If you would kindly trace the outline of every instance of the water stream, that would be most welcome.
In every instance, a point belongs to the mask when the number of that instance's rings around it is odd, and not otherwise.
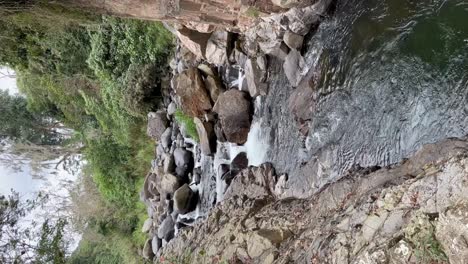
[[[270,90],[253,121],[261,123],[263,136],[269,139],[270,148],[267,155],[278,171],[290,174],[287,195],[302,197],[308,196],[326,184],[340,178],[353,166],[386,166],[400,161],[418,150],[422,145],[450,137],[460,137],[468,134],[468,2],[453,0],[449,1],[427,0],[410,1],[406,0],[356,0],[346,1],[337,1],[336,12],[322,21],[316,32],[308,40],[306,49],[303,53],[310,71],[314,72],[310,87],[314,92],[314,103],[310,115],[309,133],[306,139],[298,133],[298,128],[288,108],[288,98],[293,91],[283,74],[281,61],[273,61],[271,67]]]

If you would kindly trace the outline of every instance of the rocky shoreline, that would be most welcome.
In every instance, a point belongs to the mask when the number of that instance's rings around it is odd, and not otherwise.
[[[468,246],[459,244],[458,239],[467,239],[466,230],[455,238],[447,235],[454,232],[452,225],[462,225],[468,223],[466,215],[460,214],[456,208],[465,208],[468,168],[466,139],[444,141],[440,143],[426,145],[406,161],[385,166],[349,167],[337,178],[320,178],[318,183],[300,183],[288,184],[289,176],[284,173],[276,173],[268,156],[269,137],[259,135],[259,123],[264,115],[276,115],[280,118],[290,118],[286,123],[293,134],[278,137],[294,137],[294,146],[278,152],[286,155],[293,150],[307,152],[311,115],[315,106],[316,88],[320,71],[317,62],[305,57],[304,39],[309,38],[320,22],[333,8],[332,0],[322,0],[304,6],[297,1],[280,1],[281,12],[258,17],[245,29],[231,31],[206,24],[186,25],[167,22],[166,27],[177,36],[177,47],[171,64],[171,79],[162,91],[163,101],[161,110],[148,114],[148,135],[156,141],[156,155],[140,196],[148,209],[148,219],[141,230],[149,235],[142,252],[143,257],[158,263],[165,259],[178,263],[331,263],[415,263],[418,254],[440,254],[440,262],[463,263],[464,258],[456,252],[467,252]],[[276,113],[264,103],[266,98],[270,104],[275,96],[287,96],[289,113]],[[270,83],[280,73],[287,81],[293,92],[271,94]],[[415,229],[424,230],[436,249],[428,252],[418,245]],[[319,173],[319,165],[305,165],[300,173]],[[309,160],[304,153],[304,164]]]

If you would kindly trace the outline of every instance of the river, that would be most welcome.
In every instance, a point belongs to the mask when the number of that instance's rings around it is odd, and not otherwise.
[[[337,1],[334,13],[324,19],[316,30],[307,39],[307,44],[302,53],[310,70],[306,88],[312,90],[313,97],[307,116],[308,136],[304,137],[298,130],[298,126],[288,108],[289,97],[295,91],[289,84],[282,70],[282,61],[272,61],[270,69],[270,90],[261,107],[255,114],[254,123],[261,123],[263,137],[269,139],[268,161],[272,162],[279,173],[289,174],[289,184],[286,196],[307,197],[328,183],[338,180],[354,167],[386,166],[399,162],[408,157],[425,144],[452,137],[461,137],[468,134],[468,2],[460,1],[355,0],[347,1]]]

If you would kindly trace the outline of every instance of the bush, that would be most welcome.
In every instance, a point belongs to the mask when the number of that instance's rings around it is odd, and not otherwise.
[[[185,128],[186,131],[190,138],[194,139],[195,141],[199,142],[199,138],[193,118],[185,114],[180,110],[177,110],[175,114],[175,118],[178,123]]]

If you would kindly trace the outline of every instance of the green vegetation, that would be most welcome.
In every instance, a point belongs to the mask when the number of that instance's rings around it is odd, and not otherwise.
[[[72,256],[70,263],[139,263],[136,250],[144,241],[140,226],[146,216],[145,206],[138,201],[138,193],[154,153],[154,143],[145,134],[147,112],[158,108],[160,93],[167,70],[167,59],[173,48],[173,41],[170,33],[159,23],[98,16],[39,1],[35,5],[13,12],[5,12],[0,4],[0,37],[2,41],[0,48],[0,64],[14,69],[18,76],[18,87],[26,99],[20,104],[22,110],[32,118],[39,116],[47,116],[76,131],[77,137],[84,143],[83,153],[88,161],[86,171],[92,178],[100,197],[101,210],[86,216],[85,235],[78,250]],[[24,125],[11,123],[16,128],[0,132],[12,138],[30,131]]]
[[[411,219],[411,222],[405,230],[405,237],[412,245],[415,251],[415,255],[420,262],[421,263],[444,263],[448,262],[448,259],[444,252],[442,247],[435,235],[435,220],[431,220],[427,214],[420,213]]]
[[[193,139],[198,142],[199,140],[198,132],[197,132],[195,123],[194,122],[193,118],[187,115],[180,110],[177,110],[175,114],[174,113],[175,119],[179,124],[179,125],[184,127],[189,137]]]

